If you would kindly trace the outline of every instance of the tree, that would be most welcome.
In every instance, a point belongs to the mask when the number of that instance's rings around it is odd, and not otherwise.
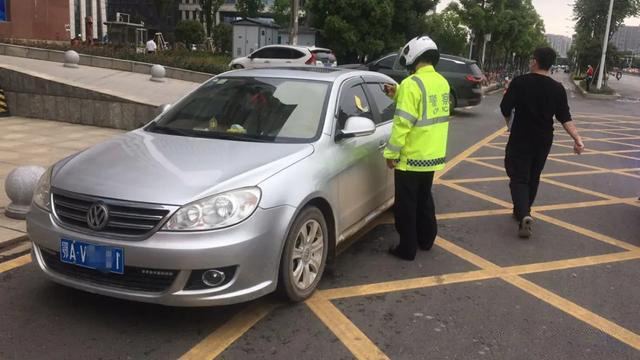
[[[426,19],[425,28],[425,33],[431,37],[436,43],[441,52],[453,55],[463,55],[467,44],[468,30],[461,25],[461,20],[459,16],[453,9],[447,8],[441,13],[432,15]]]
[[[183,43],[188,44],[202,44],[204,40],[204,31],[201,23],[195,20],[182,20],[176,25],[175,32],[176,40]]]
[[[232,49],[232,33],[233,33],[231,24],[222,23],[214,26],[212,35],[215,48],[223,52],[227,53],[231,53]]]
[[[394,49],[398,49],[409,40],[425,33],[425,25],[427,21],[427,13],[435,8],[440,0],[392,0],[394,10],[393,14],[390,37],[391,44]]]
[[[612,14],[611,25],[609,34],[605,34],[608,14],[609,1],[597,0],[575,0],[573,9],[574,19],[576,22],[576,37],[571,49],[571,53],[577,61],[578,73],[585,69],[587,65],[591,65],[595,68],[600,62],[602,46],[604,36],[608,36],[609,40],[622,24],[625,18],[640,15],[640,0],[615,0]],[[613,66],[617,53],[611,44],[607,50],[607,56],[605,63],[607,67]]]
[[[264,10],[264,4],[262,0],[237,0],[236,7],[241,16],[246,17],[258,17],[259,13]]]
[[[470,29],[475,36],[474,51],[473,58],[480,60],[482,51],[485,34],[491,34],[491,40],[488,44],[487,55],[485,62],[485,69],[510,67],[524,70],[534,49],[545,44],[544,33],[544,23],[533,6],[531,0],[460,0],[460,6],[454,6],[450,8],[459,15],[462,23]]]
[[[277,24],[283,27],[289,27],[291,20],[291,0],[275,0],[272,9],[274,15],[274,19]]]
[[[200,13],[200,21],[205,24],[205,30],[206,36],[212,36],[212,32],[213,28],[216,24],[215,17],[216,14],[224,3],[225,0],[201,0],[202,11]]]
[[[367,56],[372,57],[380,55],[391,48],[391,27],[394,10],[394,0],[309,0],[306,5],[311,15],[312,26],[319,29],[321,37],[327,46],[333,49],[341,62],[354,62]]]

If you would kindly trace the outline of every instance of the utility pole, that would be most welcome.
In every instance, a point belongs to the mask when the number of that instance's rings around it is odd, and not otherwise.
[[[485,63],[485,59],[486,45],[488,41],[491,41],[491,33],[484,35],[484,40],[482,54],[482,66],[483,72],[485,69],[484,67]]]
[[[597,85],[597,90],[602,88],[603,79],[606,57],[607,48],[611,22],[614,0],[610,0],[609,10],[608,15],[605,34],[604,35],[603,47],[602,52],[601,60]]]
[[[299,15],[299,0],[292,0],[291,7],[291,24],[290,41],[290,45],[298,45],[298,31],[299,23],[298,19]]]

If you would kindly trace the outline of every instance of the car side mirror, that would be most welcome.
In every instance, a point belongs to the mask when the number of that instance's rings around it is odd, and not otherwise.
[[[341,130],[338,136],[339,139],[366,136],[374,134],[376,130],[376,126],[372,120],[364,117],[354,116],[347,119],[344,129]]]
[[[172,104],[163,104],[158,107],[158,114],[161,115],[167,112],[172,106]]]

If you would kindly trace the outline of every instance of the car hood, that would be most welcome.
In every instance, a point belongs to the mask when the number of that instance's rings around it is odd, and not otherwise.
[[[247,186],[254,186],[276,173],[312,154],[315,148],[309,144],[263,143],[187,137],[152,133],[141,130],[136,130],[90,148],[78,154],[56,168],[53,175],[52,187],[77,193],[124,200],[172,205],[182,205],[221,192]]]

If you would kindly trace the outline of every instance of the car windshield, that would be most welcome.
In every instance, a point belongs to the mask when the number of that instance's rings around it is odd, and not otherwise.
[[[222,77],[213,79],[186,97],[161,116],[159,120],[146,127],[147,131],[185,136],[216,138],[243,141],[278,142],[310,142],[319,134],[326,103],[331,83],[317,81],[275,78]]]

